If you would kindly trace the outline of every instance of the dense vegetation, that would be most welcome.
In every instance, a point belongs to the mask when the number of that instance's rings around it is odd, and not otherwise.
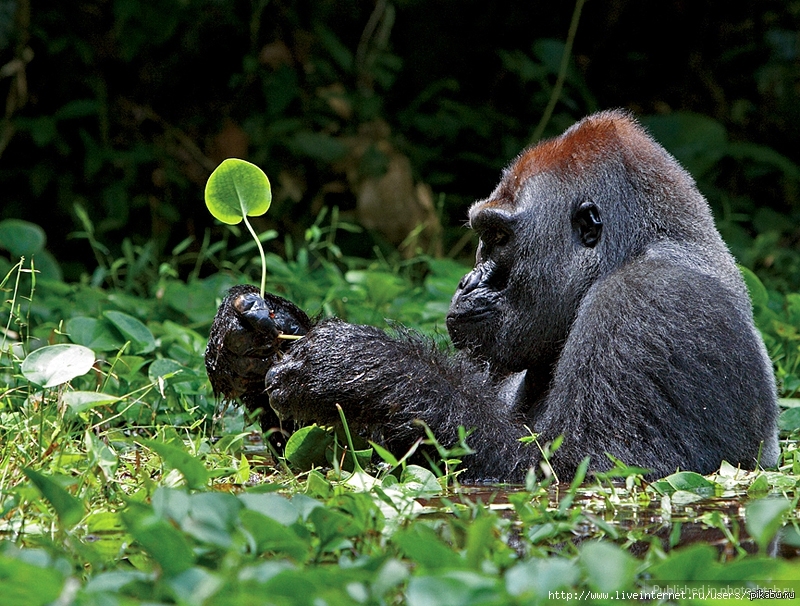
[[[424,2],[156,2],[83,0],[71,4],[0,0],[0,77],[7,104],[0,137],[4,199],[0,217],[0,598],[2,604],[520,604],[574,601],[656,601],[659,588],[687,589],[676,601],[699,603],[754,587],[800,590],[798,502],[800,413],[800,205],[797,148],[798,4],[790,2],[733,2],[722,16],[709,3],[586,3],[559,96],[554,95],[571,14],[524,3]],[[780,467],[746,474],[725,465],[709,478],[684,471],[649,485],[622,461],[612,474],[576,478],[569,486],[552,477],[515,487],[459,487],[459,459],[470,441],[446,451],[426,469],[344,433],[291,444],[286,459],[274,458],[240,409],[218,409],[201,363],[208,329],[219,299],[229,285],[258,279],[256,247],[242,230],[212,222],[202,203],[202,187],[216,164],[227,156],[248,157],[273,178],[273,209],[253,222],[267,250],[268,286],[307,310],[383,326],[389,317],[445,342],[442,318],[472,246],[460,227],[468,202],[489,192],[502,166],[534,137],[555,133],[595,107],[632,107],[661,142],[691,171],[714,208],[720,230],[743,266],[759,325],[775,365],[782,400]],[[395,233],[368,209],[376,200],[386,209],[427,221],[427,228]],[[670,44],[649,25],[670,23]],[[541,121],[550,99],[558,99],[549,121]]]
[[[747,473],[725,466],[707,479],[686,471],[649,485],[620,461],[614,473],[577,479],[569,486],[530,477],[525,487],[458,488],[458,458],[466,445],[442,453],[432,471],[399,461],[403,455],[364,445],[353,463],[350,436],[316,440],[324,452],[308,452],[313,440],[287,446],[287,462],[272,457],[239,409],[217,411],[202,365],[205,335],[215,302],[226,287],[246,277],[228,273],[183,283],[162,266],[155,298],[141,298],[115,290],[33,277],[18,266],[5,279],[0,465],[2,471],[0,581],[8,604],[74,603],[79,604],[149,603],[216,604],[310,604],[319,598],[329,604],[392,603],[402,599],[411,604],[560,603],[557,591],[619,596],[675,585],[690,591],[761,586],[792,590],[799,571],[795,561],[772,557],[778,532],[785,557],[800,547],[794,514],[799,473],[797,400],[785,399],[783,456],[779,469]],[[325,228],[309,229],[309,239],[288,259],[268,256],[270,283],[310,309],[341,311],[342,301],[353,320],[376,323],[389,316],[434,335],[462,266],[454,262],[420,257],[402,267],[335,257]],[[781,352],[796,351],[796,342],[781,329],[799,325],[798,319],[769,310],[769,295],[755,276],[748,275],[778,368],[789,378]],[[682,526],[708,529],[697,544]],[[703,541],[714,537],[727,545],[721,551]],[[413,279],[421,264],[428,270],[424,281]]]

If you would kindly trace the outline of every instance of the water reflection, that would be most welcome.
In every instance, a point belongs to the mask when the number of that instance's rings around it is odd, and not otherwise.
[[[757,545],[747,534],[745,526],[745,507],[750,498],[746,492],[726,491],[723,496],[678,495],[678,499],[642,492],[632,496],[621,483],[606,487],[579,489],[572,505],[584,513],[579,522],[572,526],[572,534],[576,542],[608,535],[629,547],[631,554],[642,555],[649,549],[654,538],[659,540],[664,551],[700,543],[708,544],[719,549],[723,562],[744,553],[758,553]],[[481,486],[461,486],[457,492],[445,499],[435,498],[424,501],[430,511],[447,511],[449,503],[463,499],[468,502],[481,503],[513,520],[517,518],[514,505],[510,501],[511,495],[526,494],[522,486]],[[800,558],[800,546],[775,539],[770,546],[770,555],[787,559]],[[567,493],[563,487],[551,486],[547,490],[548,510],[556,511]]]

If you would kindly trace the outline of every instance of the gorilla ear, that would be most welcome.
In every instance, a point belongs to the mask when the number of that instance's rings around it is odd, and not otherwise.
[[[573,216],[573,226],[582,244],[586,247],[591,248],[597,245],[600,240],[603,224],[598,207],[593,202],[585,201],[580,204]]]

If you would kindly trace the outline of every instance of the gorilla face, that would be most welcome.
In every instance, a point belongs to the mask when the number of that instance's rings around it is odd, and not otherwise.
[[[479,232],[480,240],[476,255],[476,264],[473,270],[462,278],[451,304],[447,317],[447,328],[453,342],[458,348],[468,348],[483,357],[491,359],[496,340],[500,335],[503,325],[504,316],[510,312],[506,295],[514,266],[514,251],[518,248],[516,218],[504,210],[488,208],[471,219],[471,227]]]
[[[523,188],[514,192],[510,186],[519,167],[514,164],[488,200],[477,202],[470,210],[470,225],[480,236],[474,269],[463,278],[452,300],[447,319],[447,327],[454,344],[489,362],[498,373],[518,372],[555,358],[565,339],[582,298],[599,273],[599,259],[603,238],[603,218],[599,205],[586,196],[576,196],[574,182],[569,189],[558,180],[542,176],[530,178]]]

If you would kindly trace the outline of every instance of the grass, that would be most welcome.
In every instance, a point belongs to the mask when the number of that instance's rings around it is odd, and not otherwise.
[[[241,409],[218,410],[202,367],[205,335],[220,295],[250,267],[237,258],[216,259],[226,270],[204,279],[178,280],[162,266],[143,297],[124,290],[43,280],[19,264],[5,277],[2,310],[4,327],[0,341],[0,594],[3,605],[221,604],[525,604],[578,602],[659,602],[656,592],[672,586],[678,602],[704,603],[727,589],[741,593],[763,587],[800,591],[800,561],[773,555],[779,540],[784,553],[800,548],[797,509],[800,456],[798,452],[798,295],[773,293],[748,275],[759,323],[776,365],[783,396],[782,457],[779,469],[745,473],[726,465],[707,478],[686,471],[648,485],[635,469],[618,462],[613,472],[586,477],[583,471],[568,485],[528,478],[525,486],[461,487],[458,482],[458,450],[441,452],[448,462],[439,475],[402,461],[402,453],[375,452],[380,463],[351,462],[350,440],[332,438],[332,466],[300,472],[271,457]],[[389,316],[432,335],[442,335],[441,318],[464,267],[448,261],[419,258],[399,268],[386,263],[341,258],[328,232],[310,229],[306,244],[285,258],[267,257],[271,287],[305,307],[379,325]],[[46,388],[36,384],[24,362],[34,348],[71,342],[88,347],[95,358],[90,371]],[[700,540],[691,541],[689,529],[700,532]]]

